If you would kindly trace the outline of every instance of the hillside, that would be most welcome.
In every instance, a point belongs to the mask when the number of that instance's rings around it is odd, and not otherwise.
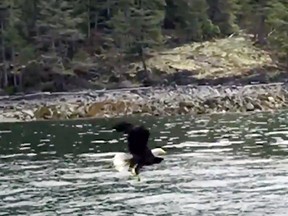
[[[145,86],[195,83],[202,84],[248,83],[253,81],[264,82],[283,80],[285,73],[277,74],[275,67],[271,62],[270,57],[282,64],[283,71],[287,69],[288,49],[287,43],[288,3],[283,0],[260,1],[242,0],[223,0],[219,1],[207,0],[178,0],[124,1],[108,1],[90,0],[85,2],[76,0],[53,0],[49,1],[39,0],[3,0],[0,4],[0,22],[2,26],[0,37],[0,93],[5,94],[25,93],[41,91],[71,91],[85,89],[115,88],[146,85]],[[269,50],[269,56],[264,50]]]
[[[196,84],[200,82],[207,82],[207,84],[211,84],[218,80],[219,84],[227,84],[231,81],[247,82],[257,81],[262,83],[269,82],[269,80],[280,81],[276,79],[280,72],[277,68],[277,64],[272,59],[268,52],[253,45],[253,42],[248,35],[243,35],[239,36],[233,36],[222,39],[218,39],[204,42],[198,42],[190,43],[170,49],[156,53],[154,53],[153,57],[149,58],[146,63],[152,74],[148,74],[146,78],[151,78],[151,82],[157,80],[163,80],[164,77],[170,82],[174,81],[178,84]],[[136,72],[135,68],[143,68],[141,62],[133,63],[134,67],[128,72],[131,73]]]

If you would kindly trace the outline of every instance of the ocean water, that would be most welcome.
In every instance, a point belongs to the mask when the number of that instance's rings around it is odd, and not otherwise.
[[[111,160],[116,152],[127,152],[126,141],[123,135],[112,131],[111,126],[121,119],[51,122],[13,123],[0,124],[0,215],[28,215],[32,216],[65,215],[139,215],[254,215],[286,215],[288,207],[288,112],[278,112],[274,113],[236,114],[211,115],[194,117],[188,116],[162,118],[150,117],[125,119],[134,123],[146,125],[151,131],[150,147],[162,146],[168,152],[162,164],[146,167],[140,173],[141,181],[137,181],[125,173],[117,172],[111,165]]]

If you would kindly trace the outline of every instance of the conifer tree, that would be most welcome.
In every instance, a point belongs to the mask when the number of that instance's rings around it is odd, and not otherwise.
[[[37,30],[37,35],[38,43],[49,43],[49,52],[54,55],[58,56],[62,58],[67,57],[68,52],[68,48],[71,42],[73,47],[73,43],[78,40],[84,38],[84,36],[81,31],[79,27],[80,24],[84,23],[83,17],[75,15],[75,11],[76,1],[68,2],[69,1],[53,0],[48,1],[42,0],[39,3],[39,17],[36,22]]]
[[[207,2],[209,6],[208,14],[213,23],[218,26],[221,32],[221,34],[225,35],[229,35],[233,33],[237,30],[237,26],[235,22],[236,16],[235,17],[235,13],[237,10],[237,2],[234,0],[207,0]]]
[[[267,6],[268,6],[267,13],[267,24],[269,25],[270,31],[268,38],[271,43],[272,47],[278,50],[278,56],[281,57],[288,67],[288,2],[284,0],[279,0],[281,1],[270,1]]]
[[[113,27],[116,40],[120,46],[122,48],[131,53],[138,53],[138,54],[142,61],[145,72],[147,69],[145,62],[145,56],[144,49],[148,47],[158,46],[162,41],[162,35],[161,28],[164,18],[164,9],[165,4],[164,0],[153,0],[149,1],[139,0],[135,1],[127,0],[119,0],[118,4],[114,6],[115,15],[111,21]]]

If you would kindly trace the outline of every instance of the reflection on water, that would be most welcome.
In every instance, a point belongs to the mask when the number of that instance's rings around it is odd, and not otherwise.
[[[151,129],[151,147],[164,146],[168,152],[164,162],[159,165],[145,168],[141,175],[142,181],[138,182],[128,177],[126,173],[118,173],[111,166],[111,159],[115,152],[126,151],[125,139],[121,134],[111,133],[111,127],[117,120],[101,120],[85,121],[22,123],[0,125],[0,215],[133,215],[273,215],[286,215],[288,203],[287,197],[288,189],[288,112],[269,114],[203,116],[199,117],[155,118],[129,119],[133,122],[142,122]]]

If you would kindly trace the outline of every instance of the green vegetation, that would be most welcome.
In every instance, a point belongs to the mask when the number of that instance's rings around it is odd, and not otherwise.
[[[141,68],[147,72],[149,67],[148,63],[153,51],[159,52],[171,47],[198,42],[213,41],[243,32],[253,35],[254,42],[269,51],[273,58],[279,60],[284,66],[288,66],[288,0],[148,0],[83,0],[52,0],[48,1],[40,0],[2,0],[0,4],[0,60],[0,89],[11,89],[16,92],[29,89],[40,90],[69,90],[69,86],[88,87],[96,86],[100,87],[104,83],[121,81],[121,74],[129,69],[128,63],[135,62],[141,62]],[[193,54],[197,54],[193,49]]]

